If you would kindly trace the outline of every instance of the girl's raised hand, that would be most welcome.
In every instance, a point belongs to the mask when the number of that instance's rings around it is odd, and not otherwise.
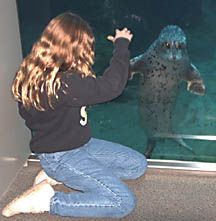
[[[113,42],[115,42],[116,39],[121,38],[125,38],[129,40],[130,42],[131,40],[133,36],[133,35],[130,30],[126,29],[128,28],[123,28],[122,30],[116,29],[115,31],[115,35],[113,36],[109,35],[108,37],[107,35],[107,39]]]

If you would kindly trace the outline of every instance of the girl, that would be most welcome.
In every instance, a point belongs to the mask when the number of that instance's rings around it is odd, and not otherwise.
[[[20,213],[41,213],[47,211],[61,216],[84,217],[122,217],[127,215],[135,208],[135,195],[120,179],[135,179],[145,173],[147,165],[145,157],[139,153],[127,147],[107,141],[91,138],[90,128],[87,120],[86,106],[109,101],[120,95],[125,87],[128,78],[129,58],[128,45],[132,38],[130,31],[126,27],[122,30],[117,29],[114,36],[107,36],[114,44],[114,52],[109,66],[101,77],[96,78],[92,69],[94,58],[94,44],[95,40],[92,31],[87,22],[77,15],[70,13],[64,13],[51,20],[39,39],[34,45],[30,53],[23,61],[16,75],[12,85],[13,96],[18,102],[19,112],[32,134],[30,145],[31,151],[38,155],[43,171],[36,177],[35,185],[11,202],[3,209],[2,214],[8,217]],[[52,185],[57,184],[56,180],[77,191],[68,193],[54,191]]]

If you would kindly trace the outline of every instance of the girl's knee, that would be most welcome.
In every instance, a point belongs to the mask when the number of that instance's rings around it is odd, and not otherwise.
[[[129,215],[134,209],[136,206],[136,198],[134,194],[132,193],[130,193],[124,200],[122,203],[122,217]]]
[[[147,168],[147,161],[146,157],[142,154],[141,153],[137,153],[137,154],[134,160],[134,168],[133,173],[131,178],[135,179],[140,177],[141,176],[146,172]]]
[[[133,192],[129,191],[131,192],[128,192],[122,196],[119,196],[117,201],[115,198],[115,207],[116,213],[113,213],[114,216],[118,218],[124,217],[128,215],[133,211],[136,206],[136,198]]]
[[[139,165],[139,169],[140,175],[139,176],[143,175],[146,171],[147,167],[147,161],[146,157],[142,154],[141,153],[138,159],[139,163],[138,161]]]

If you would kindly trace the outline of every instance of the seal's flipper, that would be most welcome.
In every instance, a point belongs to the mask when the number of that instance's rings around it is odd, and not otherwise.
[[[192,64],[190,64],[190,67],[183,77],[183,79],[187,81],[187,90],[191,92],[192,93],[199,95],[204,95],[205,93],[205,86],[203,80],[200,75],[200,73],[196,67]]]
[[[183,139],[181,138],[175,138],[175,141],[181,146],[185,148],[192,153],[195,154],[195,153],[191,147],[185,143]]]
[[[152,155],[152,153],[155,147],[156,143],[157,142],[153,139],[148,139],[147,143],[147,147],[145,153],[143,154],[147,157],[146,158],[150,159]]]
[[[133,58],[130,60],[129,73],[129,80],[133,79],[133,76],[136,74],[143,74],[143,67],[145,67],[145,63],[144,54],[142,54],[138,56]]]

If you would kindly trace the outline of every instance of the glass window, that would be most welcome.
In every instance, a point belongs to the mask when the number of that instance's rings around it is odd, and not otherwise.
[[[112,44],[106,40],[106,36],[113,33],[116,28],[128,27],[134,34],[133,41],[130,46],[131,54],[131,59],[145,53],[145,55],[136,59],[143,59],[143,67],[128,83],[122,95],[111,102],[89,107],[88,112],[93,132],[93,136],[127,145],[143,153],[152,147],[151,159],[164,159],[190,161],[216,162],[216,90],[214,84],[216,80],[216,53],[215,32],[216,8],[216,1],[212,0],[162,0],[96,0],[92,1],[86,0],[63,0],[59,1],[53,0],[33,1],[17,0],[21,35],[22,41],[23,55],[26,56],[44,28],[51,18],[65,11],[70,11],[78,14],[89,22],[93,29],[96,39],[96,58],[94,68],[97,75],[102,74],[109,62],[113,48]],[[164,30],[167,25],[176,25],[176,28],[169,27]],[[149,55],[154,52],[153,58]],[[160,33],[163,28],[164,32]]]

